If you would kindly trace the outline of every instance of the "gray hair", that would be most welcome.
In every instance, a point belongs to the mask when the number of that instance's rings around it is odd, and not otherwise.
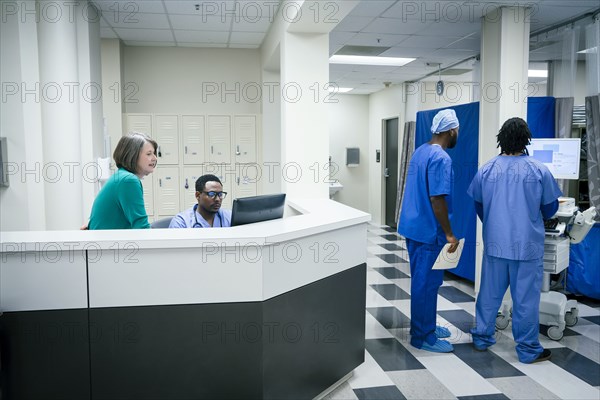
[[[146,142],[150,143],[154,148],[155,154],[158,146],[157,142],[144,133],[138,132],[131,132],[126,135],[122,136],[114,150],[113,157],[118,168],[123,168],[132,173],[136,174],[138,158],[141,151]]]

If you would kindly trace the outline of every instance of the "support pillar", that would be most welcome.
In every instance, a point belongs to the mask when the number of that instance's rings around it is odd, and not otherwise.
[[[524,7],[500,7],[484,17],[482,21],[481,70],[481,94],[480,105],[478,161],[480,166],[494,157],[498,154],[496,135],[504,122],[508,119],[514,117],[520,117],[526,120],[527,106],[528,63],[530,26],[529,17],[531,13]],[[483,253],[482,226],[478,219],[477,228],[475,291],[479,292],[479,286]]]

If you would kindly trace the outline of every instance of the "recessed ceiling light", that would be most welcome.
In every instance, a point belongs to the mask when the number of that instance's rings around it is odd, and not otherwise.
[[[528,77],[545,78],[549,77],[548,76],[548,71],[546,70],[535,70],[529,69],[528,72]]]
[[[329,58],[330,63],[335,64],[343,64],[366,65],[391,66],[402,66],[411,62],[415,60],[415,58],[382,57],[372,56],[362,56],[340,55],[334,55]]]

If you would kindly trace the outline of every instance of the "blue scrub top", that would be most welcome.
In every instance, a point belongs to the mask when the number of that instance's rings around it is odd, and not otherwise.
[[[544,225],[540,206],[554,202],[562,194],[554,178],[546,166],[534,158],[523,155],[524,156],[498,156],[483,165],[478,171],[467,192],[475,201],[483,205],[483,229],[484,251],[485,255],[513,260],[535,260],[543,257],[544,245]]]
[[[211,228],[210,224],[196,211],[198,204],[191,208],[176,215],[172,220],[168,228]],[[231,210],[220,209],[215,216],[212,228],[223,227],[231,227]]]
[[[441,245],[446,243],[446,236],[436,218],[431,203],[430,197],[444,195],[446,200],[450,218],[452,210],[452,196],[453,174],[451,158],[441,146],[425,143],[415,150],[412,156],[407,174],[405,189],[398,229],[398,233],[407,238],[424,243]]]

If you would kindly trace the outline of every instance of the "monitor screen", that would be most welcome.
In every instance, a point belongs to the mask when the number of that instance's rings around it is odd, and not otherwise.
[[[286,194],[270,194],[250,197],[238,198],[233,201],[231,226],[235,226],[270,220],[283,217]]]
[[[541,139],[531,139],[531,143],[527,148],[530,156],[534,157],[548,167],[555,179],[579,179],[580,156],[581,138],[556,138],[552,139],[548,138]]]

